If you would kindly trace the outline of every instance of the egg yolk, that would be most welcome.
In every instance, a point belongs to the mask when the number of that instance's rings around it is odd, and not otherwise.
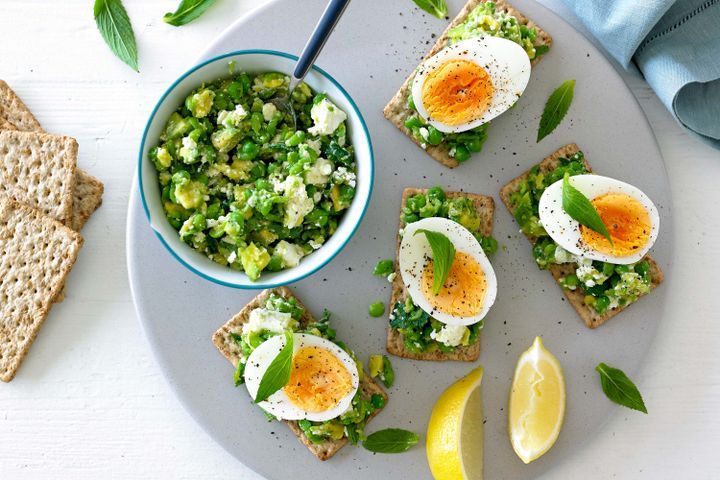
[[[478,119],[486,111],[490,104],[494,89],[491,79],[487,71],[475,63],[467,60],[455,59],[445,62],[433,71],[429,72],[422,86],[422,102],[429,116],[436,121],[452,126],[469,122]]]
[[[626,194],[618,193],[608,193],[595,198],[591,202],[598,212],[601,219],[608,230],[613,241],[612,245],[603,235],[583,226],[580,227],[583,241],[590,247],[602,253],[618,256],[630,256],[647,244],[651,230],[651,222],[646,208],[636,199]]]
[[[314,346],[307,346],[299,349],[294,353],[290,378],[284,390],[291,402],[304,411],[316,413],[328,410],[336,406],[353,388],[351,374],[342,362],[336,355],[326,349]]]
[[[478,314],[482,308],[487,290],[487,282],[484,272],[478,262],[471,256],[463,252],[456,252],[451,268],[445,283],[437,295],[433,294],[433,285],[434,273],[432,260],[427,263],[424,269],[421,282],[422,291],[429,303],[436,310],[451,315],[461,317],[468,317]]]

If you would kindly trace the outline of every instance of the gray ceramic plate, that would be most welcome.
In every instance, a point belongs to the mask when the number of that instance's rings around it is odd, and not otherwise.
[[[659,322],[663,321],[665,296],[673,276],[654,293],[595,331],[588,330],[568,305],[549,274],[535,268],[528,243],[498,199],[499,187],[566,143],[578,142],[597,172],[633,183],[652,197],[661,212],[661,232],[653,253],[667,273],[672,251],[671,199],[666,173],[655,139],[637,102],[613,68],[587,40],[559,18],[532,0],[512,1],[554,37],[553,50],[534,69],[529,87],[514,109],[493,122],[483,153],[453,171],[434,162],[382,117],[382,108],[446,24],[415,9],[409,0],[388,2],[357,0],[352,3],[317,63],[347,88],[364,114],[374,142],[377,173],[371,206],[356,236],[333,262],[313,276],[293,286],[296,293],[316,315],[326,306],[333,311],[339,338],[346,339],[362,358],[384,350],[386,320],[367,317],[367,305],[373,301],[390,297],[388,283],[370,274],[377,259],[393,257],[400,197],[403,187],[440,185],[445,188],[494,195],[497,204],[494,235],[503,247],[492,259],[499,281],[498,300],[486,319],[479,364],[484,365],[485,443],[485,478],[531,479],[572,456],[618,409],[602,395],[594,367],[600,360],[624,369],[630,375],[636,374]],[[245,389],[232,386],[233,369],[213,347],[209,336],[257,292],[229,289],[199,278],[176,262],[152,234],[134,189],[129,208],[127,238],[130,279],[137,311],[153,351],[168,380],[186,409],[218,443],[254,470],[272,479],[367,478],[417,479],[430,477],[422,446],[400,456],[372,455],[360,448],[346,447],[329,462],[320,463],[278,422],[269,423],[251,403]],[[554,449],[533,464],[525,466],[514,454],[508,442],[506,404],[516,358],[539,334],[564,367],[568,393],[565,426]],[[207,51],[205,57],[245,48],[270,48],[298,54],[324,6],[324,0],[279,0],[232,25]],[[370,423],[369,431],[392,426],[424,432],[433,403],[443,389],[476,365],[463,363],[427,363],[394,359],[397,379],[386,410]],[[535,142],[538,119],[545,101],[554,88],[569,77],[578,80],[571,112],[556,132],[539,144]],[[461,8],[461,0],[448,1],[452,13]]]

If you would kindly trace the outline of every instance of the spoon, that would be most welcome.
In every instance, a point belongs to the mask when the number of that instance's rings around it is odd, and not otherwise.
[[[287,94],[270,100],[280,111],[290,115],[293,121],[294,128],[297,129],[297,118],[290,98],[294,90],[304,78],[324,46],[326,42],[350,1],[351,0],[330,0],[296,63],[295,68],[291,76]]]

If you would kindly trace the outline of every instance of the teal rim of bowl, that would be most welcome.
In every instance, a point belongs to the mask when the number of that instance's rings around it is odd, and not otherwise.
[[[365,215],[371,199],[374,182],[374,154],[370,134],[362,114],[352,98],[339,82],[324,70],[313,64],[312,69],[318,72],[333,84],[349,102],[362,127],[366,137],[370,155],[370,185],[367,199],[357,222],[344,242],[334,251],[318,266],[309,272],[297,278],[285,282],[271,283],[241,284],[222,281],[195,268],[182,259],[168,244],[159,232],[152,227],[151,218],[144,191],[142,170],[143,160],[143,153],[149,129],[160,106],[168,95],[189,75],[209,64],[229,57],[255,54],[276,56],[298,61],[298,56],[274,50],[256,49],[247,49],[218,55],[196,65],[184,73],[168,87],[156,104],[151,113],[144,130],[138,156],[138,186],[143,209],[151,229],[164,247],[176,260],[189,270],[201,277],[217,284],[233,288],[250,290],[257,289],[273,288],[290,284],[297,282],[315,273],[324,267],[342,251],[358,229]]]

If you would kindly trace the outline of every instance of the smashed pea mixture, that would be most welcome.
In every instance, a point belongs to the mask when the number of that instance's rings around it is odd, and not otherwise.
[[[508,39],[520,45],[526,52],[531,61],[548,51],[547,45],[534,46],[537,33],[535,27],[528,27],[519,23],[517,18],[502,11],[497,11],[495,3],[489,1],[478,4],[468,15],[464,21],[448,31],[448,46],[463,40],[485,36],[492,36]],[[417,113],[406,120],[405,125],[411,133],[414,139],[424,147],[443,144],[447,146],[449,156],[461,163],[467,161],[473,153],[480,152],[487,138],[487,133],[489,122],[464,132],[456,133],[443,133],[428,123]],[[408,108],[415,112],[416,108],[411,91],[407,100]]]
[[[170,117],[157,145],[150,150],[149,157],[157,169],[165,215],[184,242],[217,263],[245,273],[255,282],[264,270],[274,272],[297,266],[303,257],[320,248],[335,231],[339,222],[355,196],[356,182],[356,164],[345,121],[348,116],[322,93],[313,92],[307,84],[299,84],[290,97],[298,121],[295,129],[291,116],[281,111],[270,100],[287,94],[289,78],[279,72],[257,74],[239,73],[193,90]]]
[[[538,211],[539,201],[545,189],[563,178],[566,172],[571,176],[590,173],[585,166],[583,152],[578,152],[569,158],[560,158],[558,167],[543,174],[537,165],[531,169],[527,177],[520,185],[518,190],[511,196],[510,201],[514,208],[514,215],[523,232],[533,240],[533,255],[539,268],[544,269],[557,264],[573,264],[575,272],[560,279],[561,286],[567,290],[584,292],[584,303],[601,315],[609,310],[627,305],[637,300],[640,296],[649,292],[652,284],[652,278],[649,261],[643,260],[631,265],[620,265],[583,258],[569,253],[553,241],[540,223]]]

